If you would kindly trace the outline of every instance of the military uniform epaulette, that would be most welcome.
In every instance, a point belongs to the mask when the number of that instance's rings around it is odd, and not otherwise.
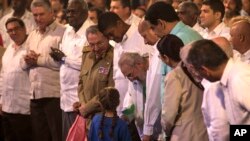
[[[83,52],[84,53],[92,51],[91,47],[89,46],[84,46],[83,49],[82,53]]]

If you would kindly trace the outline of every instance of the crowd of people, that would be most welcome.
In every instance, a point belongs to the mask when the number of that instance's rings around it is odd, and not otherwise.
[[[78,115],[86,120],[86,140],[93,141],[230,141],[230,125],[250,125],[250,16],[250,0],[4,0],[0,16],[0,58],[1,63],[0,84],[0,140],[7,141],[67,141],[67,136]]]

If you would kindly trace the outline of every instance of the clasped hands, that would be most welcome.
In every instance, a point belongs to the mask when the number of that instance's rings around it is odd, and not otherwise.
[[[66,56],[62,51],[56,48],[51,47],[51,50],[50,55],[54,60],[58,62],[62,61],[62,58]]]
[[[38,65],[37,64],[38,57],[41,55],[36,53],[32,50],[30,50],[29,53],[24,56],[24,59],[27,64],[28,65],[33,67]]]
[[[83,113],[85,110],[85,105],[80,103],[81,102],[75,102],[73,105],[73,110],[79,113]]]

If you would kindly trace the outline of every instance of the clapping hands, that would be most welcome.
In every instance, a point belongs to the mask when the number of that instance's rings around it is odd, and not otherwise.
[[[60,50],[56,48],[51,47],[51,51],[50,55],[54,60],[58,62],[62,61],[62,58],[65,57],[65,54]]]

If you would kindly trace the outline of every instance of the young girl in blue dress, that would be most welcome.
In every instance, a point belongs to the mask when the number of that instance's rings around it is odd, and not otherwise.
[[[119,93],[116,88],[111,87],[107,87],[100,91],[99,96],[99,101],[101,105],[103,110],[103,114],[96,114],[93,119],[92,122],[89,133],[89,137],[88,135],[90,141],[131,141],[130,133],[129,132],[127,123],[118,117],[117,114],[116,109],[119,104]]]

